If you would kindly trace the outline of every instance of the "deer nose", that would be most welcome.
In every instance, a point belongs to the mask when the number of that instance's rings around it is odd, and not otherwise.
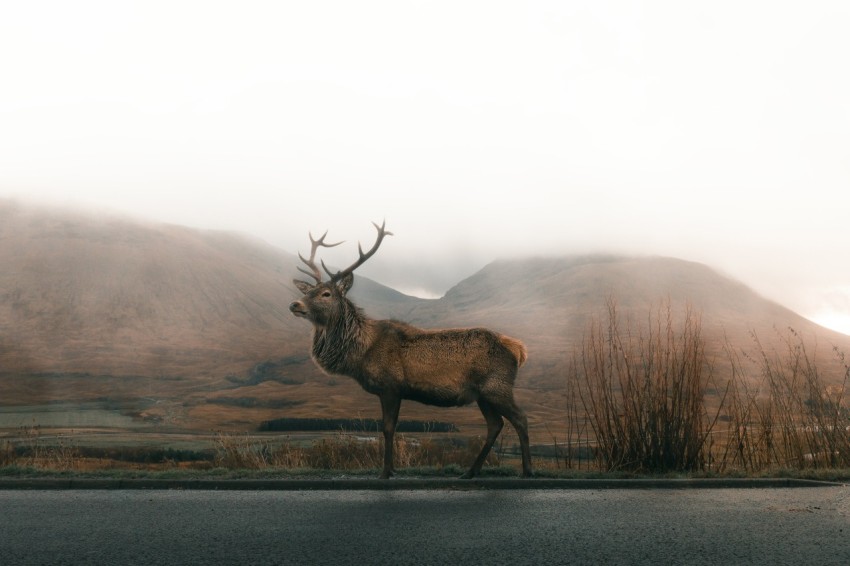
[[[289,309],[295,316],[300,317],[307,317],[307,309],[305,305],[300,301],[295,301],[290,304]]]

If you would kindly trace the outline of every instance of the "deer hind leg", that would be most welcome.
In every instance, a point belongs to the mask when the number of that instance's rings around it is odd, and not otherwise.
[[[479,454],[470,468],[461,478],[470,479],[479,473],[496,439],[500,433],[504,425],[503,419],[499,412],[485,399],[479,397],[478,404],[480,409],[486,420],[488,431],[486,440]]]
[[[523,410],[518,407],[512,398],[507,406],[497,408],[509,421],[516,431],[520,442],[522,457],[522,473],[523,477],[530,477],[533,475],[531,463],[530,449],[527,418]]]
[[[393,395],[383,395],[380,397],[382,410],[382,419],[384,442],[384,454],[383,469],[380,475],[380,479],[388,479],[393,473],[393,457],[394,435],[399,413],[401,401],[400,397]]]

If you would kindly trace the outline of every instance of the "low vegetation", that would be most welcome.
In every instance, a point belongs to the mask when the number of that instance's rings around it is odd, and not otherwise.
[[[252,471],[266,470],[307,471],[337,470],[356,471],[380,469],[383,458],[383,449],[377,438],[357,436],[344,431],[310,442],[299,442],[287,437],[218,433],[211,449],[179,450],[144,447],[128,448],[95,448],[74,446],[72,434],[65,438],[58,447],[43,441],[38,426],[25,431],[26,441],[15,445],[6,440],[0,445],[0,475],[29,475],[43,471],[93,473],[115,470],[134,470],[139,472],[235,470]],[[450,474],[458,473],[480,450],[483,439],[456,439],[427,436],[415,438],[400,433],[394,441],[399,467],[426,470],[430,475],[445,470]],[[494,452],[487,460],[488,465],[499,467],[499,458]]]
[[[757,356],[729,354],[733,377],[730,381],[730,400],[724,407],[729,425],[723,432],[726,441],[715,449],[716,466],[721,472],[728,467],[754,472],[777,467],[800,468],[850,468],[850,401],[847,389],[850,371],[842,351],[833,348],[836,364],[843,369],[843,379],[827,381],[814,357],[809,354],[803,339],[790,328],[784,338],[785,351],[769,354],[754,335]],[[760,381],[756,387],[747,387],[745,364],[758,367]]]
[[[706,461],[706,440],[716,420],[707,415],[703,402],[708,370],[705,358],[705,347],[700,335],[700,320],[689,310],[685,313],[681,330],[677,331],[670,308],[651,317],[644,329],[621,328],[614,301],[610,301],[607,324],[597,321],[593,322],[574,361],[571,378],[581,402],[582,414],[586,414],[595,439],[595,456],[599,467],[606,470],[671,471],[690,471],[704,468]]]
[[[669,305],[651,314],[646,325],[622,324],[614,300],[609,301],[606,321],[594,321],[573,361],[568,379],[569,410],[566,438],[560,442],[562,463],[566,469],[583,465],[575,456],[577,448],[585,447],[600,470],[659,473],[678,472],[757,475],[776,470],[850,469],[850,409],[847,389],[850,370],[843,353],[835,349],[830,375],[824,375],[799,334],[791,328],[782,334],[783,352],[766,349],[754,333],[752,352],[738,351],[726,343],[724,360],[712,361],[707,356],[699,317],[687,308],[680,322],[675,320]]]
[[[272,467],[290,469],[297,468],[334,470],[379,469],[383,461],[383,447],[376,438],[362,438],[346,433],[339,433],[331,437],[321,439],[306,446],[296,444],[287,439],[282,442],[259,440],[250,436],[220,435],[216,440],[215,467],[242,469],[260,469]],[[482,439],[458,443],[431,438],[415,439],[399,434],[394,447],[399,468],[440,468],[466,465],[480,450]],[[492,454],[488,462],[492,465],[498,465],[498,457]]]

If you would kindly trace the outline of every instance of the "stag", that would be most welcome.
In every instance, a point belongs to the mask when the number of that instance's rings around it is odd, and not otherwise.
[[[503,427],[505,418],[514,426],[521,444],[523,476],[531,476],[531,466],[527,419],[514,400],[513,387],[518,369],[527,359],[526,348],[520,341],[483,328],[463,329],[424,330],[399,321],[370,319],[346,297],[353,284],[353,272],[375,254],[385,237],[393,234],[385,229],[385,222],[380,226],[373,223],[378,232],[376,241],[368,253],[358,244],[359,258],[349,267],[333,273],[321,262],[330,280],[325,281],[316,263],[316,252],[321,247],[332,247],[343,243],[328,244],[324,242],[327,232],[316,240],[310,233],[311,251],[309,259],[299,256],[310,270],[298,267],[301,272],[315,279],[315,284],[299,280],[292,281],[305,296],[289,305],[290,310],[295,316],[307,319],[313,325],[312,358],[327,373],[352,377],[367,391],[379,397],[382,411],[384,446],[383,468],[380,477],[387,480],[393,473],[393,440],[402,399],[408,399],[435,406],[463,406],[476,401],[488,425],[486,441],[464,478],[472,478],[478,473]]]

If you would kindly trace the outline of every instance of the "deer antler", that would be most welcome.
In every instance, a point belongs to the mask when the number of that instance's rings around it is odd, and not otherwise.
[[[374,221],[373,224],[378,232],[376,242],[368,252],[364,253],[359,242],[358,243],[359,258],[354,264],[343,270],[339,271],[335,274],[331,273],[324,264],[322,264],[325,270],[331,278],[331,281],[336,281],[354,272],[354,270],[367,261],[379,248],[385,236],[393,234],[385,229],[385,219],[380,227]]]
[[[322,274],[315,262],[315,258],[318,247],[334,247],[343,243],[343,241],[332,244],[328,244],[324,243],[324,240],[327,235],[327,230],[320,238],[314,239],[311,232],[309,234],[311,245],[311,252],[309,260],[305,259],[300,253],[298,255],[302,262],[304,262],[312,271],[308,271],[299,266],[298,265],[298,270],[305,274],[314,278],[317,284],[322,282]],[[322,265],[327,272],[327,269],[322,261]]]

